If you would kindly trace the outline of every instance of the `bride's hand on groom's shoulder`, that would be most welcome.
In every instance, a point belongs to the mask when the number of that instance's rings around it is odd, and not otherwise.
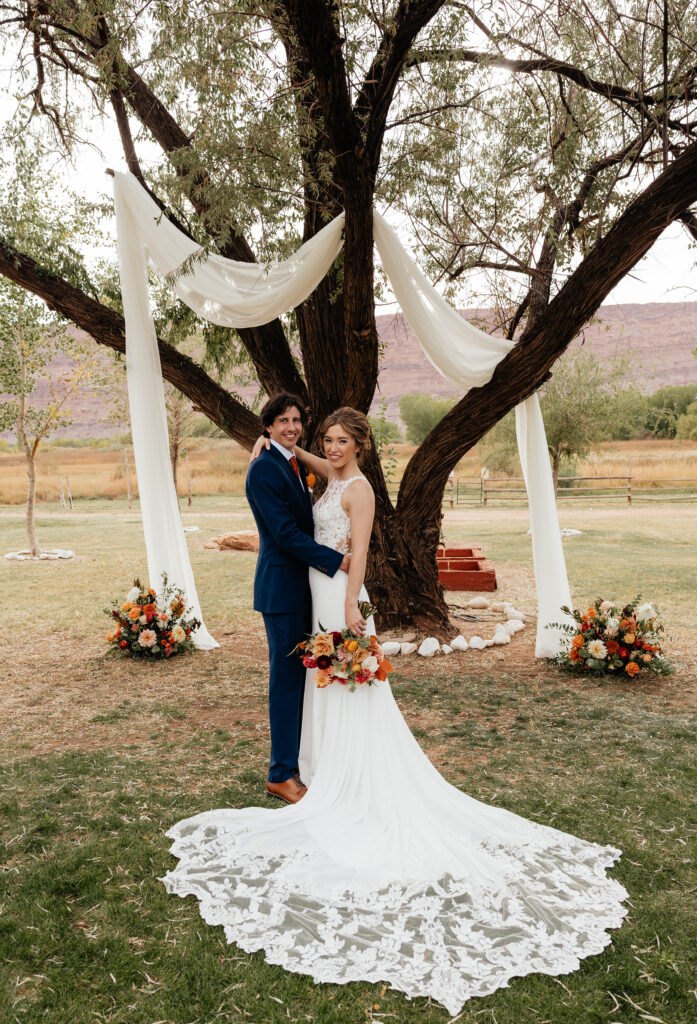
[[[264,435],[260,435],[256,441],[252,449],[249,460],[250,463],[256,459],[265,447],[268,451],[270,448],[270,439]]]

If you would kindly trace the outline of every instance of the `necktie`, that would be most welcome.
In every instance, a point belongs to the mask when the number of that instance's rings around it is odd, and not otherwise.
[[[295,473],[300,480],[300,474],[297,459],[294,454],[290,459],[291,465]]]

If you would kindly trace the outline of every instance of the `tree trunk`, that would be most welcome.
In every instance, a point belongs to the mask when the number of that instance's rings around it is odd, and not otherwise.
[[[560,456],[558,452],[552,452],[552,474],[554,491],[555,499],[558,491],[558,479]]]
[[[20,382],[21,392],[18,403],[17,431],[25,455],[27,471],[26,529],[29,549],[32,557],[39,557],[40,551],[35,526],[36,467],[35,462],[35,449],[31,444],[27,435],[25,416],[26,404],[25,389],[27,377],[26,366],[26,356],[24,346],[24,333],[20,319],[18,331],[20,366]]]

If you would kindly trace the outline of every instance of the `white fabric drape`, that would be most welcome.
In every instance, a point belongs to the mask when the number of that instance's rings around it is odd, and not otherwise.
[[[537,393],[515,408],[516,430],[520,460],[529,500],[534,572],[536,581],[538,610],[535,657],[553,658],[562,648],[566,635],[562,630],[548,628],[553,623],[573,622],[572,618],[560,611],[562,606],[571,607],[571,600],[543,419]]]
[[[127,339],[129,378],[133,432],[151,580],[165,567],[172,581],[186,585],[189,598],[195,600],[195,590],[168,462],[163,391],[155,333],[148,305],[146,253],[160,275],[171,274],[200,248],[169,221],[131,173],[115,174],[115,197]],[[344,214],[339,215],[287,260],[262,265],[237,262],[215,255],[193,262],[173,281],[174,292],[203,318],[226,327],[261,326],[304,301],[326,274],[341,249]],[[512,341],[486,334],[466,321],[443,299],[402,246],[393,230],[379,213],[374,213],[374,239],[387,277],[407,319],[432,365],[447,379],[463,391],[488,383],[498,362],[511,350]],[[537,398],[533,396],[515,410],[520,454],[529,498],[538,604],[536,656],[549,658],[559,651],[562,634],[546,629],[548,623],[562,620],[560,605],[570,601],[545,435]],[[157,442],[151,434],[154,408],[161,409],[157,416]],[[140,485],[142,474],[157,483]]]
[[[443,377],[465,392],[489,381],[497,364],[513,347],[514,341],[489,335],[473,326],[445,301],[401,245],[396,234],[380,214],[374,212],[374,237],[384,270],[405,316],[430,361]],[[537,657],[553,657],[561,650],[564,631],[548,629],[549,624],[572,620],[560,611],[562,605],[570,606],[570,596],[545,431],[538,398],[536,394],[515,408],[516,428],[520,460],[529,500],[534,569],[538,601],[538,615],[535,653]]]
[[[121,285],[127,341],[126,362],[132,433],[148,565],[150,585],[159,591],[163,571],[167,573],[170,583],[184,589],[187,605],[203,625],[191,635],[195,645],[202,650],[219,647],[203,623],[171,470],[164,392],[156,334],[149,306],[146,253],[136,206],[132,206],[124,195],[130,179],[141,188],[131,175],[118,174],[115,183],[117,231]]]

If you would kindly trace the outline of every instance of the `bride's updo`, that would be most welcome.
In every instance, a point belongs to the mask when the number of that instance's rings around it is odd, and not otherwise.
[[[321,426],[319,437],[321,444],[328,429],[334,426],[341,426],[357,445],[357,456],[359,463],[372,444],[372,434],[368,418],[361,412],[351,407],[341,407],[326,417]]]

